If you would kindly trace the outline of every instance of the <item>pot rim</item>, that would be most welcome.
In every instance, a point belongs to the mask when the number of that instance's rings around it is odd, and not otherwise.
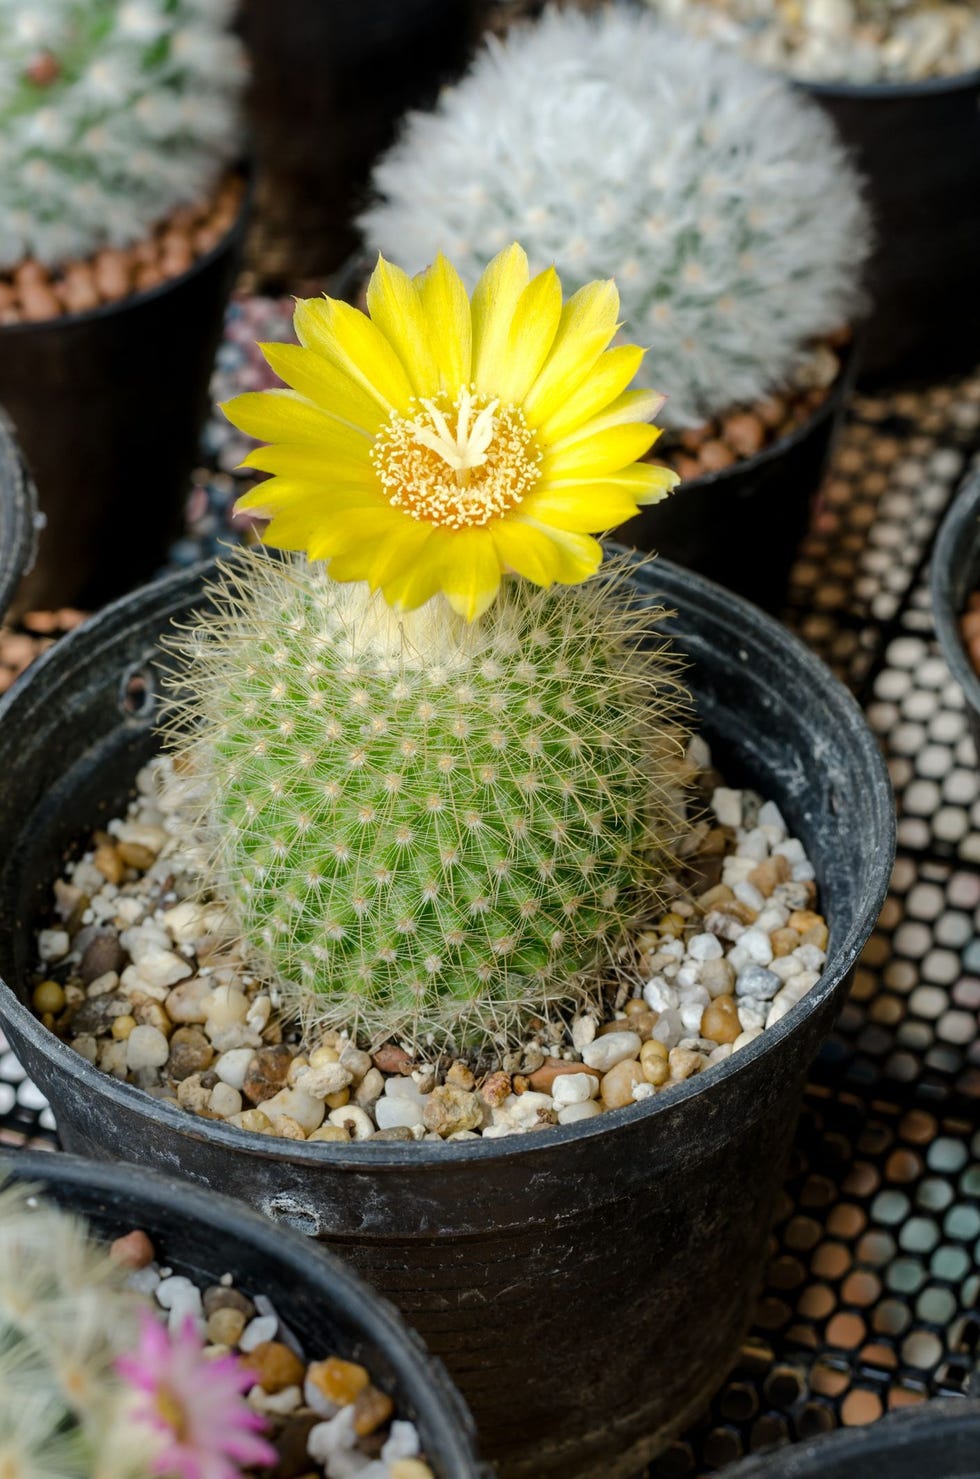
[[[0,553],[0,623],[4,617],[22,576],[32,567],[37,553],[39,531],[43,523],[38,508],[36,489],[21,452],[12,420],[0,405],[0,471],[9,468],[12,480],[13,540]]]
[[[789,79],[797,87],[819,98],[874,102],[879,101],[898,101],[923,97],[936,97],[956,92],[980,89],[980,67],[968,71],[911,81],[886,81],[861,83],[827,80],[810,80],[793,77]]]
[[[980,714],[980,679],[969,660],[959,629],[960,610],[953,610],[954,593],[950,587],[950,579],[962,547],[972,543],[974,554],[980,553],[980,469],[967,478],[954,497],[942,521],[930,561],[930,593],[934,626],[943,656],[952,674],[962,689],[970,707]]]
[[[893,1449],[898,1449],[914,1438],[917,1429],[939,1429],[945,1421],[961,1420],[975,1430],[975,1439],[980,1444],[980,1400],[968,1396],[926,1401],[916,1406],[886,1414],[882,1419],[856,1428],[835,1430],[805,1441],[753,1456],[732,1469],[732,1479],[819,1479],[820,1470],[811,1467],[811,1460],[818,1462],[825,1452],[835,1455],[837,1461],[854,1463],[853,1474],[866,1472],[859,1466],[864,1462],[888,1458]]]
[[[651,1120],[699,1094],[724,1093],[727,1082],[767,1054],[778,1053],[781,1043],[821,1007],[854,965],[886,898],[896,844],[896,820],[885,759],[853,696],[798,637],[743,598],[707,579],[665,560],[658,567],[694,586],[703,605],[721,609],[733,631],[763,630],[769,643],[782,647],[786,659],[809,686],[821,692],[823,712],[844,721],[858,719],[859,748],[876,798],[877,873],[870,891],[814,987],[781,1020],[735,1054],[670,1089],[644,1101],[564,1126],[555,1126],[537,1134],[438,1142],[353,1141],[344,1146],[334,1142],[287,1141],[192,1115],[96,1068],[50,1031],[0,977],[0,1026],[7,1020],[66,1077],[102,1099],[167,1125],[178,1144],[184,1136],[269,1160],[348,1171],[400,1172],[409,1166],[438,1173],[446,1166],[485,1160],[513,1160],[610,1134],[624,1124]],[[107,626],[111,642],[130,597],[122,597],[67,635],[32,665],[31,672],[38,672]],[[197,586],[214,561],[204,561],[146,586],[162,602],[179,603],[182,588]],[[0,725],[30,680],[25,672],[0,701]],[[607,541],[606,549],[637,567],[650,563],[649,557]]]
[[[287,1264],[299,1290],[313,1289],[319,1298],[357,1324],[363,1334],[385,1352],[394,1369],[398,1384],[415,1409],[415,1421],[432,1422],[439,1415],[441,1431],[431,1435],[454,1451],[447,1455],[455,1465],[468,1460],[467,1467],[451,1471],[462,1479],[474,1479],[483,1473],[475,1453],[475,1427],[470,1411],[444,1366],[390,1301],[324,1245],[226,1195],[175,1176],[129,1162],[96,1162],[67,1153],[0,1148],[0,1186],[8,1176],[41,1186],[53,1182],[106,1195],[110,1217],[115,1193],[143,1204],[155,1219],[162,1213],[175,1213],[218,1234],[214,1253],[222,1263],[225,1248],[239,1242],[251,1244],[263,1256]],[[157,1224],[151,1221],[148,1231],[153,1235]]]
[[[132,292],[119,299],[79,312],[63,314],[36,322],[21,322],[0,326],[0,341],[20,335],[35,334],[51,334],[80,326],[87,326],[118,313],[150,304],[183,286],[190,280],[202,274],[243,239],[252,205],[253,179],[248,167],[240,163],[229,167],[227,173],[236,174],[245,183],[237,215],[218,242],[204,254],[194,260],[185,271],[153,287]]]

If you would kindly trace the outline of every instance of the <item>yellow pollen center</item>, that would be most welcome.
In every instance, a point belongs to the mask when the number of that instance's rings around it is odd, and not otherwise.
[[[176,1438],[181,1441],[186,1437],[187,1429],[187,1423],[185,1410],[181,1402],[168,1387],[161,1385],[155,1393],[155,1404],[160,1415],[173,1432]]]
[[[393,416],[377,437],[370,456],[391,504],[417,520],[455,529],[482,526],[503,516],[519,504],[539,480],[541,455],[520,409],[466,389],[453,399],[444,393],[421,401],[415,416]]]

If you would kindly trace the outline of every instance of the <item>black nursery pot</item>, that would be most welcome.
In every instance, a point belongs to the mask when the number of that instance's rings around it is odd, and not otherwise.
[[[980,308],[980,70],[963,75],[904,84],[800,84],[831,117],[865,177],[876,228],[876,244],[866,279],[873,306],[862,357],[862,376],[874,381],[900,376],[921,379],[973,368],[976,361]]]
[[[219,245],[197,260],[187,272],[156,287],[93,310],[36,323],[0,326],[0,402],[8,411],[36,485],[44,523],[37,561],[18,599],[23,608],[71,605],[94,608],[148,580],[162,566],[168,545],[180,531],[189,475],[197,460],[199,435],[209,410],[209,382],[244,235],[245,208]]]
[[[675,493],[660,503],[648,507],[616,531],[618,540],[654,552],[716,581],[767,610],[778,611],[785,598],[791,569],[809,520],[852,389],[858,357],[857,346],[847,352],[841,371],[824,402],[806,422],[758,453],[723,470],[682,482]]]
[[[298,280],[332,272],[356,244],[353,216],[364,201],[371,165],[394,138],[401,117],[408,108],[432,106],[442,84],[463,71],[487,0],[290,0],[285,16],[280,0],[245,0],[239,24],[251,56],[249,110],[258,174],[258,207],[250,253],[263,281],[293,291]]]
[[[37,535],[36,530],[37,511],[35,490],[14,437],[12,424],[0,408],[0,622],[8,609],[18,584],[34,553]]]
[[[677,611],[662,627],[688,656],[700,727],[733,785],[748,781],[777,802],[814,862],[831,935],[827,970],[798,1007],[730,1060],[640,1105],[534,1135],[451,1143],[360,1142],[343,1145],[274,1140],[186,1114],[99,1072],[43,1028],[26,1004],[36,942],[67,847],[124,805],[137,767],[153,752],[154,665],[162,632],[202,603],[202,570],[188,571],[120,602],[50,650],[0,708],[0,949],[0,1016],[15,1052],[51,1101],[66,1146],[102,1158],[135,1157],[227,1191],[329,1243],[388,1296],[448,1366],[475,1414],[483,1452],[507,1479],[613,1479],[634,1474],[701,1406],[728,1370],[745,1332],[767,1253],[767,1229],[786,1163],[809,1063],[843,1000],[848,977],[884,899],[894,847],[893,802],[881,754],[853,700],[811,653],[773,620],[712,584],[660,561],[633,576],[644,595]]]
[[[0,1156],[0,1184],[9,1179],[37,1185],[47,1199],[85,1218],[96,1235],[107,1242],[136,1228],[149,1234],[161,1263],[199,1283],[212,1284],[229,1271],[242,1293],[266,1295],[312,1360],[329,1353],[366,1365],[375,1383],[393,1398],[396,1416],[416,1422],[426,1458],[438,1479],[485,1479],[486,1471],[477,1461],[471,1416],[440,1362],[434,1359],[394,1310],[338,1260],[290,1230],[279,1228],[227,1197],[136,1166],[95,1164],[75,1157],[18,1151]]]
[[[877,1472],[884,1479],[980,1479],[980,1401],[949,1399],[933,1402],[889,1416],[869,1426],[828,1434],[737,1465],[730,1471],[730,1479],[862,1479]]]
[[[980,755],[980,679],[974,670],[960,632],[959,621],[966,608],[968,597],[980,587],[980,473],[976,473],[965,482],[953,501],[943,521],[931,556],[930,577],[932,610],[937,636],[948,667],[963,689],[971,730]]]

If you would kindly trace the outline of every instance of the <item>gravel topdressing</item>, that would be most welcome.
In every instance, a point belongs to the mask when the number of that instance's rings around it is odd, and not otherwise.
[[[405,1042],[362,1044],[333,1029],[305,1043],[279,1012],[277,992],[251,974],[225,907],[201,893],[193,859],[180,855],[168,825],[179,791],[168,759],[154,760],[140,772],[129,812],[92,836],[88,848],[54,885],[54,922],[39,933],[31,1003],[43,1022],[98,1068],[186,1111],[260,1133],[314,1141],[458,1139],[540,1132],[648,1099],[737,1052],[778,1021],[814,986],[826,961],[828,926],[816,907],[815,870],[774,804],[749,791],[726,788],[700,738],[688,747],[696,777],[679,872],[668,881],[669,910],[625,942],[609,972],[602,1012],[532,1024],[520,1048],[488,1047],[456,1057]]]

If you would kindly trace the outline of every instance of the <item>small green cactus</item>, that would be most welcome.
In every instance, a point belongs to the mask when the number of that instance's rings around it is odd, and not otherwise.
[[[176,206],[196,200],[210,188],[224,163],[234,159],[239,149],[238,98],[245,75],[243,47],[226,29],[233,6],[229,0],[0,0],[0,271],[31,258],[50,266],[89,255],[101,248],[130,246]]]
[[[657,614],[633,599],[610,565],[584,587],[540,589],[512,580],[480,623],[455,618],[440,597],[412,613],[396,613],[362,584],[339,584],[319,565],[250,553],[221,569],[216,606],[174,643],[183,660],[170,736],[197,802],[183,818],[185,848],[202,839],[208,850],[207,876],[231,908],[254,963],[281,987],[288,1005],[320,1026],[353,1026],[372,1042],[397,1033],[460,1042],[507,1034],[554,1002],[575,1005],[596,995],[601,968],[622,932],[653,899],[680,822],[681,690],[666,644],[647,640]]]
[[[31,1189],[14,1184],[0,1190],[0,1474],[15,1479],[132,1479],[146,1471],[133,1450],[132,1435],[120,1420],[127,1391],[113,1369],[116,1358],[136,1339],[135,1298],[124,1289],[125,1272],[91,1238],[81,1220],[43,1203],[31,1207]]]

